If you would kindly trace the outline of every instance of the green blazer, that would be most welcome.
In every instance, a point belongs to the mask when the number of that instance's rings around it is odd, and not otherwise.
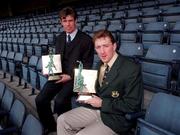
[[[140,65],[136,64],[124,57],[119,54],[116,60],[108,74],[106,79],[104,85],[100,87],[98,80],[98,78],[96,82],[96,91],[98,96],[102,98],[102,106],[100,109],[102,121],[104,122],[104,124],[111,128],[111,129],[117,133],[126,132],[132,125],[132,123],[126,120],[125,115],[126,113],[139,111],[141,109],[142,97],[143,93],[142,80]],[[98,69],[100,69],[101,63]],[[99,71],[98,74],[99,76]]]

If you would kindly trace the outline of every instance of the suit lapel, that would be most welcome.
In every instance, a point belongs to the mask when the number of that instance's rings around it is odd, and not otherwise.
[[[79,36],[78,37],[79,34],[79,30],[72,41],[73,43],[72,43],[67,44],[69,45],[65,44],[69,47],[67,51],[69,52],[67,52],[68,54],[72,52],[73,48],[77,46],[77,44],[73,44],[75,43],[79,43],[76,41]]]
[[[64,31],[63,35],[62,40],[60,40],[59,50],[60,54],[64,54],[65,47],[66,43],[66,35]]]
[[[100,93],[105,91],[106,88],[109,87],[109,83],[110,85],[113,81],[113,80],[117,78],[118,75],[119,77],[118,70],[122,67],[123,61],[122,57],[119,53],[119,55],[115,62],[111,68],[111,69],[107,75],[107,78],[105,80],[104,86],[103,84],[100,88],[99,86],[99,91]]]

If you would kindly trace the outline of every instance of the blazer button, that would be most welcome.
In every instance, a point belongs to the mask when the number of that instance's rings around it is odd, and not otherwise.
[[[105,82],[106,85],[108,85],[108,82]]]

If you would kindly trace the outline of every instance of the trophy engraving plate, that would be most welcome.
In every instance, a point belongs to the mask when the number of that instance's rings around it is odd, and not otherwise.
[[[59,54],[50,54],[48,55],[43,55],[42,58],[42,71],[44,75],[48,75],[48,80],[59,80],[60,78],[59,73],[63,72],[62,71],[61,60],[61,55]]]

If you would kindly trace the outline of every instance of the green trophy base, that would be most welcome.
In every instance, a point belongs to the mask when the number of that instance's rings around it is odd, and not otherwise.
[[[58,75],[51,75],[48,77],[48,81],[59,80],[62,78]]]

